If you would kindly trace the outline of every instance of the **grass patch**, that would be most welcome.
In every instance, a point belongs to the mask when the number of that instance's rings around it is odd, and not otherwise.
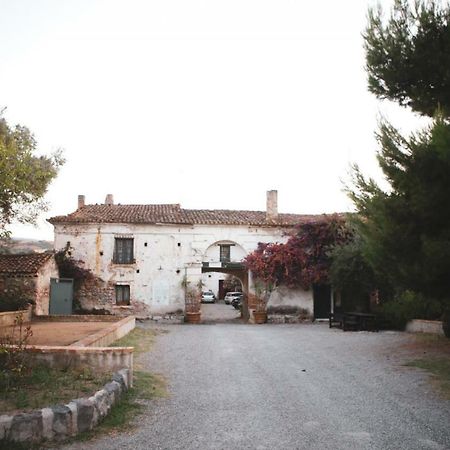
[[[429,358],[427,359],[419,359],[409,362],[404,365],[411,367],[416,367],[427,371],[431,373],[432,377],[432,382],[438,389],[446,398],[450,399],[450,358]]]
[[[1,379],[0,400],[0,410],[2,414],[11,413],[18,411],[27,411],[47,407],[51,405],[67,403],[73,399],[91,395],[104,386],[111,378],[110,374],[97,374],[88,369],[76,370],[72,369],[64,370],[51,369],[47,367],[36,367],[21,375],[16,375],[10,378],[7,384],[5,379]]]
[[[137,327],[132,330],[132,331],[122,338],[116,341],[109,346],[114,347],[134,347],[134,354],[138,355],[144,352],[151,350],[155,340],[155,336],[162,333],[158,330],[154,330]]]
[[[107,417],[92,431],[83,433],[69,440],[68,442],[79,441],[86,441],[101,435],[127,431],[134,428],[133,421],[145,409],[146,401],[167,396],[166,383],[162,377],[145,371],[134,371],[133,388],[129,389],[118,404],[113,407]]]

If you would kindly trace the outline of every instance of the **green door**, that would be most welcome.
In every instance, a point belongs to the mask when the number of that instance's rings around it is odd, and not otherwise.
[[[50,289],[50,298],[49,315],[68,315],[72,314],[73,288],[73,279],[59,278],[51,278]]]

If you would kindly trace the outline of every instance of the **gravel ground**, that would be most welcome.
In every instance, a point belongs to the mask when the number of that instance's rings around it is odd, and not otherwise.
[[[367,332],[347,333],[322,325],[264,325],[219,324],[215,325],[178,325],[162,327],[170,332],[160,335],[153,351],[143,355],[143,362],[151,371],[164,374],[169,382],[170,397],[149,402],[146,414],[137,420],[137,427],[131,432],[71,445],[68,449],[336,449],[409,449],[450,449],[450,401],[442,399],[431,387],[427,375],[419,370],[402,366],[407,356],[400,348],[413,338],[407,334],[391,332],[371,333]]]

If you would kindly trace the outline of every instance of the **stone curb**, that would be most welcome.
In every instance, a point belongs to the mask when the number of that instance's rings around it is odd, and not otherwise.
[[[85,431],[92,430],[110,411],[113,405],[120,401],[121,396],[131,387],[129,369],[123,369],[113,374],[112,382],[108,383],[91,397],[76,399],[64,405],[57,405],[26,413],[19,413],[12,416],[6,415],[0,415],[0,444],[8,442],[23,442],[36,443],[46,440],[60,441]]]

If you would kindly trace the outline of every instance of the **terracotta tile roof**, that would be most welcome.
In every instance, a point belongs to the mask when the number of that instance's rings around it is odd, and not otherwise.
[[[262,226],[282,226],[289,227],[300,223],[313,222],[321,219],[323,215],[278,214],[278,221],[266,221],[266,211],[220,210],[204,210],[184,209],[178,204],[146,205],[86,205],[65,216],[57,216],[47,220],[53,224],[94,223],[109,223],[182,224],[191,225],[195,224],[216,225],[239,225]]]
[[[0,255],[0,275],[35,275],[44,264],[54,256],[53,253],[44,253],[20,254],[12,254]]]

